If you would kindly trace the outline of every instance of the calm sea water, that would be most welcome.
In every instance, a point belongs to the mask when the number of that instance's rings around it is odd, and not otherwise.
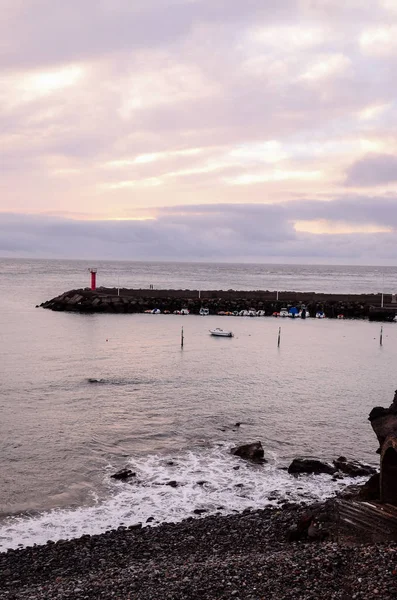
[[[226,512],[278,503],[287,497],[294,500],[327,497],[341,485],[327,476],[295,479],[279,468],[301,453],[331,459],[341,454],[377,464],[376,441],[366,417],[374,405],[389,405],[396,387],[397,324],[384,324],[384,346],[379,346],[379,324],[357,321],[252,319],[248,318],[144,315],[86,315],[54,313],[34,306],[70,288],[88,286],[88,263],[73,261],[0,260],[1,335],[0,358],[0,549],[93,533],[154,518],[156,524],[166,520],[177,521],[192,515],[195,508]],[[212,289],[269,289],[335,292],[394,292],[397,288],[397,268],[252,265],[97,262],[99,285]],[[261,439],[269,463],[262,467],[246,464],[230,455],[231,446]],[[109,474],[127,465],[138,474],[132,484],[114,483]],[[207,330],[217,326],[234,330],[234,339],[212,339]],[[277,332],[282,324],[281,347],[277,349]],[[185,334],[184,350],[180,348],[181,324]],[[179,482],[177,489],[164,485],[171,480]]]

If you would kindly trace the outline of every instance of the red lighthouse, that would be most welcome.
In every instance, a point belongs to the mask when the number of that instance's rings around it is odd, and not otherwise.
[[[96,289],[96,279],[97,269],[95,268],[90,268],[91,278],[91,290],[95,291]]]

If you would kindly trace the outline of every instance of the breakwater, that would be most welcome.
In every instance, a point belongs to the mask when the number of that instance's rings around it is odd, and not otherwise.
[[[328,319],[340,317],[388,321],[393,320],[397,312],[396,295],[386,294],[382,298],[381,294],[330,294],[306,292],[255,290],[248,291],[224,290],[173,290],[99,288],[94,291],[87,288],[70,290],[48,301],[41,303],[41,307],[57,311],[71,311],[85,313],[140,313],[156,309],[170,314],[185,308],[192,314],[199,314],[201,308],[208,308],[210,314],[217,314],[221,312],[236,313],[246,310],[263,311],[265,316],[270,316],[284,308],[296,307],[299,311],[304,306],[313,318],[318,312],[323,312]]]

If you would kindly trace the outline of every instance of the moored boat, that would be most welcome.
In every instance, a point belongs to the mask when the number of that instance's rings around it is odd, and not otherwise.
[[[212,336],[223,337],[234,337],[233,333],[230,331],[226,331],[220,328],[216,328],[214,329],[209,331]]]

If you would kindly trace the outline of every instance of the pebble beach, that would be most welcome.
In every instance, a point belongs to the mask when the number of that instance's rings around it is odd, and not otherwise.
[[[122,527],[104,534],[11,551],[0,555],[0,600],[13,600],[98,599],[139,600],[182,599],[201,600],[227,599],[244,600],[372,599],[393,600],[397,597],[397,543],[369,543],[339,529],[335,517],[335,501],[331,501],[313,506],[286,505],[281,509],[268,508],[229,516],[214,516],[187,520],[177,524],[164,524],[158,527]],[[311,538],[307,535],[298,541],[291,541],[291,532],[306,514],[317,514],[324,535]]]

